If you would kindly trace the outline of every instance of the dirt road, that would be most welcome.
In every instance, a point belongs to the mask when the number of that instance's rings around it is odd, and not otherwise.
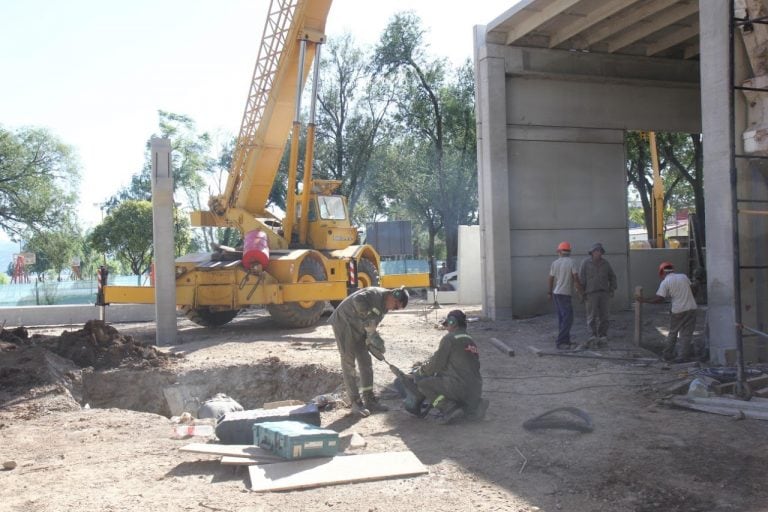
[[[61,329],[29,329],[31,340],[11,348],[8,342],[0,346],[0,462],[16,461],[16,469],[0,471],[0,511],[138,510],[251,511],[284,510],[389,511],[430,510],[480,510],[606,512],[768,511],[766,422],[730,418],[668,407],[660,401],[680,376],[657,363],[646,366],[600,359],[537,356],[527,348],[554,349],[555,315],[494,323],[479,318],[468,328],[479,344],[486,395],[491,403],[485,422],[444,426],[409,416],[396,399],[386,402],[393,410],[358,421],[342,408],[322,413],[322,425],[342,433],[357,432],[368,441],[362,453],[409,449],[430,469],[425,476],[267,494],[250,492],[247,471],[221,466],[215,457],[177,451],[191,440],[172,439],[168,416],[135,410],[160,407],[151,389],[205,375],[248,408],[260,407],[259,399],[309,398],[334,391],[340,383],[338,358],[329,325],[296,331],[283,331],[258,312],[251,313],[218,330],[205,330],[181,320],[178,346],[160,348],[162,354],[182,354],[154,364],[84,371],[70,360],[34,346],[53,345],[47,336],[61,336]],[[443,334],[433,327],[449,308],[433,311],[418,303],[386,316],[380,330],[387,343],[389,361],[403,368],[430,355]],[[525,430],[523,422],[558,407],[575,407],[587,414],[595,428],[590,433],[561,429]],[[653,355],[632,346],[632,312],[615,313],[606,356],[643,357]],[[644,327],[646,339],[659,342],[666,312],[650,307]],[[151,324],[114,325],[120,335],[141,342],[155,339]],[[488,340],[494,336],[515,348],[516,357],[504,356]],[[384,364],[375,363],[377,385],[391,384],[392,375]],[[89,397],[107,404],[107,408],[84,406]],[[573,332],[583,339],[582,318]],[[469,308],[469,317],[479,316],[479,308]],[[111,404],[104,395],[118,397]]]

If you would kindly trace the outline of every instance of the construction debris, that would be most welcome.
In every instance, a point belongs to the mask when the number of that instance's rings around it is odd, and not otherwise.
[[[680,407],[706,412],[738,418],[768,420],[768,399],[756,398],[746,401],[736,399],[720,397],[706,397],[674,396],[668,400],[673,404]]]
[[[535,354],[538,356],[555,356],[575,358],[583,358],[607,360],[615,361],[632,362],[644,364],[651,364],[657,362],[657,358],[625,357],[604,356],[593,352],[588,353],[572,351],[562,351],[554,352],[542,350],[532,346],[527,347]]]
[[[489,340],[499,351],[511,357],[515,357],[515,351],[499,339],[491,337]]]

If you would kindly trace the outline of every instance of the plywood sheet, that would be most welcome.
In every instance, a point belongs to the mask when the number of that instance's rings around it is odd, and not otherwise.
[[[275,459],[275,460],[263,458],[256,458],[233,456],[222,456],[220,461],[222,465],[239,466],[247,465],[270,464],[280,462],[285,462],[285,459],[281,458]]]
[[[274,454],[268,451],[253,445],[229,445],[205,443],[192,443],[179,448],[180,451],[204,454],[237,457],[241,457],[275,461],[284,461],[285,459]]]
[[[427,473],[427,469],[411,451],[404,451],[307,459],[264,465],[248,466],[251,483],[251,490],[259,492],[308,488],[347,483],[417,475]]]

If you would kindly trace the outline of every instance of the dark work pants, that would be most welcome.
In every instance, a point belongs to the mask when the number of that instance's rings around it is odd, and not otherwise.
[[[592,336],[599,337],[606,337],[609,325],[609,306],[610,296],[609,292],[600,290],[586,294],[586,311],[588,328]]]
[[[364,339],[356,336],[352,330],[343,326],[337,327],[334,323],[333,328],[339,352],[343,379],[349,400],[354,403],[360,399],[360,391],[358,387],[355,369],[356,362],[359,369],[362,392],[373,391],[373,375],[372,360]]]
[[[559,331],[556,343],[558,345],[570,343],[570,332],[573,322],[573,313],[572,300],[571,295],[553,294],[553,301],[556,307],[558,316]]]
[[[671,314],[669,332],[666,341],[666,345],[664,353],[665,357],[669,359],[674,357],[685,358],[689,358],[693,356],[693,350],[692,341],[696,318],[697,310],[689,310],[678,313]]]
[[[424,395],[427,402],[440,410],[445,411],[456,405],[467,407],[471,409],[476,408],[479,397],[474,397],[468,396],[468,391],[459,381],[443,376],[438,375],[430,377],[424,377],[417,380],[417,386],[420,392]]]

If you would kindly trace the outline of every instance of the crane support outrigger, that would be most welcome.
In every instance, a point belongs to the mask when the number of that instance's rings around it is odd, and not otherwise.
[[[241,309],[256,305],[264,305],[277,323],[290,327],[305,327],[318,323],[327,301],[340,301],[358,287],[375,286],[429,287],[429,274],[380,275],[380,254],[370,245],[356,245],[357,233],[349,218],[346,197],[337,194],[341,181],[312,179],[316,89],[313,93],[307,130],[302,189],[297,192],[301,94],[310,69],[314,67],[313,89],[317,87],[320,47],[325,40],[325,24],[332,0],[271,0],[247,102],[224,194],[210,198],[207,211],[192,212],[192,226],[233,227],[240,231],[246,243],[253,242],[257,258],[248,258],[248,246],[241,251],[219,246],[215,252],[185,255],[176,260],[176,302],[190,320],[204,326],[220,326],[232,320]],[[266,208],[289,133],[291,142],[285,218],[279,219]],[[152,287],[103,286],[103,303],[153,303],[155,295]]]

